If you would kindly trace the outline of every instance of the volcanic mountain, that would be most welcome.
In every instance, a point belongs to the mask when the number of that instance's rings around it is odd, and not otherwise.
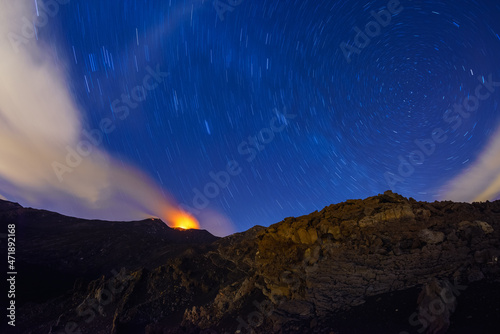
[[[5,232],[8,224],[16,224],[17,302],[17,322],[14,332],[11,327],[2,327],[2,332],[25,333],[274,333],[496,333],[500,324],[500,267],[498,261],[500,253],[500,201],[480,203],[419,202],[389,192],[362,200],[349,200],[297,218],[291,217],[268,227],[256,226],[244,232],[218,238],[203,230],[178,230],[170,228],[159,220],[128,222],[91,221],[68,217],[46,211],[23,208],[17,204],[0,201],[0,222]],[[0,245],[3,254],[7,254],[6,239],[2,238]]]

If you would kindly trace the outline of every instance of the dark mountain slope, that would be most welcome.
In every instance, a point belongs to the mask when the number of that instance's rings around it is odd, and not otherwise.
[[[7,225],[14,223],[16,227],[16,263],[19,274],[18,279],[19,293],[16,300],[20,305],[27,300],[38,301],[55,296],[73,287],[77,279],[87,282],[102,275],[111,276],[113,271],[119,271],[123,267],[133,271],[142,268],[154,269],[169,258],[177,256],[191,245],[198,245],[212,242],[219,239],[204,230],[179,230],[168,227],[160,220],[147,220],[132,222],[114,222],[73,218],[48,211],[24,208],[18,204],[0,200],[0,221],[3,231],[7,232]],[[6,239],[2,237],[0,245],[2,254],[6,254]]]

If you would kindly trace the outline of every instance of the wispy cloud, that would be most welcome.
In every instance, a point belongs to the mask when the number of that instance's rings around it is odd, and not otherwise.
[[[442,199],[467,202],[493,200],[498,198],[500,194],[500,128],[499,128],[473,165],[457,177],[451,180],[444,188],[445,194]]]
[[[60,57],[56,59],[51,52],[52,48],[37,41],[22,46],[21,52],[14,52],[8,37],[9,33],[21,30],[24,23],[23,17],[34,17],[36,9],[33,3],[24,1],[1,1],[0,3],[0,177],[1,193],[10,200],[16,200],[23,204],[50,209],[83,217],[109,219],[137,219],[150,215],[166,217],[166,211],[175,209],[175,202],[167,197],[141,172],[114,159],[107,153],[96,147],[92,147],[92,154],[85,157],[79,166],[65,176],[61,183],[53,169],[53,161],[65,162],[69,147],[76,147],[82,138],[82,131],[85,125],[80,111],[68,89],[70,82]]]

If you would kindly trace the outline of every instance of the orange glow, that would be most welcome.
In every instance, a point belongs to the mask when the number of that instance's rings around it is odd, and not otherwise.
[[[189,229],[197,229],[201,228],[197,220],[192,216],[185,212],[175,210],[177,211],[173,211],[168,214],[168,221],[172,223],[174,228]]]

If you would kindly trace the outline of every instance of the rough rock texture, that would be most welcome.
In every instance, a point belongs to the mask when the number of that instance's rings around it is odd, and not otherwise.
[[[500,312],[500,270],[498,259],[500,252],[500,201],[468,204],[448,202],[417,202],[389,192],[362,200],[350,200],[298,218],[288,218],[267,228],[257,226],[247,231],[216,240],[203,248],[194,247],[154,268],[119,272],[113,278],[103,277],[89,284],[76,285],[72,292],[42,304],[27,304],[24,310],[29,316],[23,328],[26,332],[55,333],[72,326],[83,333],[252,333],[414,333],[469,333],[471,328],[482,328],[482,333],[499,326],[499,318],[489,315]],[[454,318],[454,312],[466,315],[468,306],[475,323],[467,317]],[[461,299],[471,301],[461,305]]]

